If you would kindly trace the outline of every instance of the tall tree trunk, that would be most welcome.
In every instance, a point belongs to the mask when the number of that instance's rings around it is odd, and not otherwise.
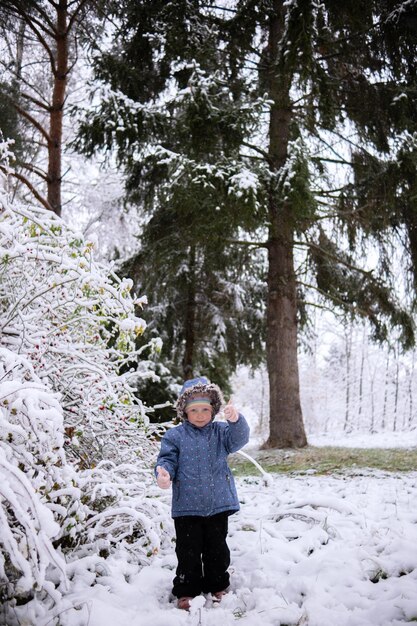
[[[53,88],[50,112],[50,123],[48,147],[48,181],[47,200],[55,213],[60,216],[62,207],[61,194],[62,166],[62,147],[63,117],[68,71],[68,0],[60,0],[56,7],[56,13],[57,17],[55,35],[56,44],[55,67],[52,67],[53,75]]]
[[[358,413],[357,428],[361,428],[361,422],[363,403],[363,388],[364,380],[363,382],[364,372],[365,355],[366,335],[366,326],[364,326],[362,339],[361,350],[360,370],[359,379],[359,400]]]
[[[351,432],[352,428],[350,424],[350,401],[351,369],[350,371],[351,363],[352,334],[353,330],[351,324],[348,329],[345,330],[345,337],[346,359],[346,369],[345,392],[345,410],[344,431]]]
[[[369,432],[374,433],[375,431],[375,390],[374,392],[375,385],[374,385],[376,373],[376,369],[374,369],[370,378],[370,382],[371,402],[371,420],[369,430]]]
[[[412,355],[411,369],[409,373],[408,384],[409,411],[408,422],[408,427],[410,428],[412,424],[413,418],[413,384],[415,364],[415,353],[413,350]]]
[[[20,84],[22,71],[22,67],[24,46],[24,41],[26,25],[24,20],[21,20],[19,26],[17,37],[16,47],[16,51],[15,70],[17,87],[20,91]]]
[[[270,389],[270,433],[265,448],[304,447],[307,443],[303,422],[300,398],[297,346],[297,299],[293,252],[294,224],[291,205],[278,199],[272,185],[269,203],[269,215],[270,223],[268,247],[269,269],[268,274],[267,325],[266,349]],[[285,165],[290,134],[291,110],[289,94],[291,78],[278,74],[279,47],[284,25],[285,9],[283,0],[274,0],[269,25],[269,36],[267,54],[268,71],[267,76],[269,96],[273,103],[271,107],[269,130],[269,160],[272,171],[276,174]]]
[[[194,360],[195,338],[196,312],[196,280],[195,275],[196,253],[195,248],[191,247],[189,258],[189,273],[187,289],[187,299],[185,317],[185,344],[183,362],[183,372],[184,380],[192,379],[194,376]]]
[[[270,237],[269,247],[268,295],[267,318],[267,360],[270,389],[270,433],[265,448],[304,447],[307,443],[303,422],[300,398],[297,346],[297,304],[292,242],[292,230],[284,221],[277,218],[275,224],[280,223],[280,235]]]
[[[385,430],[387,419],[386,420],[387,414],[388,395],[389,379],[389,360],[390,354],[388,350],[387,356],[385,372],[384,395],[383,405],[382,418],[381,426],[382,430]]]
[[[394,412],[393,429],[394,433],[397,429],[398,411],[399,384],[399,348],[398,343],[394,350],[395,360],[395,379],[394,384],[395,382],[394,405]]]

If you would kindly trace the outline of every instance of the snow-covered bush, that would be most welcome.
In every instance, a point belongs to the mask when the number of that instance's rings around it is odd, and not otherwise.
[[[30,604],[30,615],[51,615],[62,604],[65,593],[77,579],[72,563],[79,563],[76,569],[85,577],[85,570],[95,570],[89,584],[95,583],[106,557],[117,549],[138,566],[145,564],[160,547],[161,523],[167,516],[167,507],[157,498],[151,498],[150,470],[140,464],[116,464],[111,461],[103,461],[94,468],[80,471],[67,463],[64,447],[63,413],[58,395],[51,392],[40,380],[28,359],[5,348],[0,348],[0,607],[0,619],[7,617],[6,623],[18,623],[19,606]]]
[[[20,597],[28,597],[48,584],[45,578],[48,566],[55,570],[59,579],[65,578],[65,563],[51,541],[60,538],[68,531],[68,527],[82,522],[83,515],[79,489],[74,486],[75,470],[67,465],[63,448],[63,430],[62,411],[57,397],[44,386],[34,372],[29,361],[5,348],[0,348],[0,526],[0,602],[8,600],[16,595]]]
[[[81,481],[83,496],[88,508],[88,514],[80,535],[82,544],[77,552],[77,557],[97,553],[106,556],[113,551],[115,546],[129,552],[133,561],[137,564],[144,565],[151,556],[159,551],[161,540],[165,538],[165,529],[161,527],[161,523],[167,516],[169,509],[159,498],[160,494],[153,482],[149,480],[151,471],[136,464],[116,464],[111,461],[102,461],[97,467],[82,472]],[[152,495],[159,496],[154,499]]]
[[[84,239],[53,214],[41,208],[10,206],[4,189],[1,199],[0,228],[0,329],[3,345],[15,352],[28,355],[38,376],[54,390],[60,392],[66,432],[70,442],[71,455],[77,456],[81,467],[90,467],[104,458],[132,460],[132,451],[138,452],[145,450],[141,438],[147,425],[147,419],[144,407],[134,396],[128,377],[145,375],[135,348],[135,338],[144,332],[145,322],[134,313],[145,301],[131,295],[132,282],[128,279],[122,280],[93,258],[94,244]],[[119,374],[123,366],[126,373]]]
[[[30,606],[31,623],[55,623],[68,584],[70,590],[77,570],[100,569],[103,559],[116,550],[129,551],[136,566],[144,563],[159,549],[162,517],[166,517],[166,506],[157,499],[149,498],[154,482],[150,466],[155,453],[145,407],[135,396],[130,381],[151,375],[148,361],[141,359],[141,352],[160,348],[157,339],[137,351],[135,338],[145,330],[145,323],[135,312],[145,301],[131,295],[131,281],[119,279],[110,269],[93,259],[93,246],[51,213],[39,208],[12,204],[7,193],[7,178],[0,173],[0,481],[0,618],[11,624],[20,623],[19,605]],[[4,158],[7,146],[0,143],[0,159]],[[78,569],[69,565],[75,561],[82,563]]]

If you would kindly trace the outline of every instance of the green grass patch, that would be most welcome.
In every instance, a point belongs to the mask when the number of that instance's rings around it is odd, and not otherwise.
[[[268,472],[275,473],[303,473],[313,471],[318,474],[327,474],[347,470],[358,470],[368,468],[392,472],[403,472],[417,470],[417,448],[411,449],[388,449],[374,448],[370,449],[329,447],[316,447],[308,446],[302,449],[276,450],[260,450],[247,452]],[[253,463],[238,454],[230,456],[230,464],[235,474],[240,476],[259,475],[260,473]]]

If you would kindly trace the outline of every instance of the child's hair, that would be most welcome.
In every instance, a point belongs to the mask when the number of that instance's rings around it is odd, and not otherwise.
[[[185,410],[187,402],[192,397],[196,395],[208,397],[213,408],[213,417],[219,412],[224,402],[223,394],[218,386],[212,383],[205,377],[200,377],[185,381],[176,404],[177,415],[179,419],[186,420],[187,416]]]

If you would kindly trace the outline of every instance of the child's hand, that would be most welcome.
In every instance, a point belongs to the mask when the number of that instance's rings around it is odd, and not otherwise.
[[[157,483],[159,487],[163,489],[167,489],[170,487],[171,483],[171,479],[169,474],[167,470],[161,466],[157,466],[156,471],[157,469]]]
[[[224,415],[227,421],[231,422],[235,422],[239,419],[239,414],[235,407],[231,404],[231,400],[230,399],[224,409]]]

